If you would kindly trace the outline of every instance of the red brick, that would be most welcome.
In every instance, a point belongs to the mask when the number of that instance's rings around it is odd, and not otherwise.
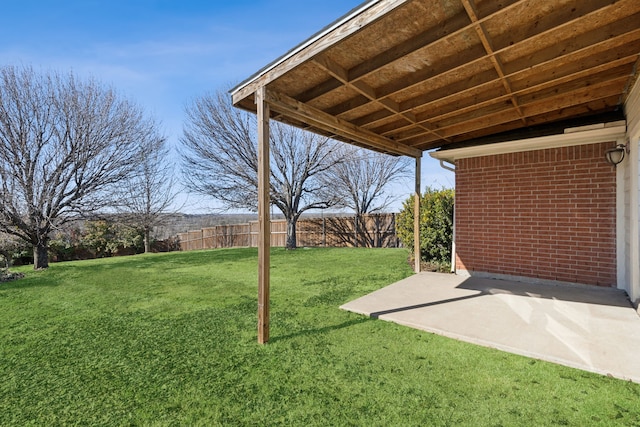
[[[521,275],[554,280],[573,281],[595,285],[615,286],[616,269],[615,249],[615,170],[603,161],[604,151],[612,145],[607,143],[463,159],[456,162],[457,248],[457,266],[468,270]]]

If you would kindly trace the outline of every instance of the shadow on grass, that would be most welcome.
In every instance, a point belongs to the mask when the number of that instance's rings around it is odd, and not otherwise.
[[[293,333],[286,335],[275,336],[271,336],[269,342],[274,343],[281,341],[285,341],[294,338],[311,336],[339,330],[367,322],[371,322],[375,320],[373,318],[363,316],[358,318],[351,320],[335,325],[326,326],[318,328],[314,328],[306,329]]]
[[[0,292],[3,291],[22,289],[41,287],[55,287],[61,284],[57,281],[53,281],[49,280],[45,282],[41,282],[32,278],[27,279],[23,279],[15,280],[10,282],[6,282],[0,283]]]
[[[42,270],[40,271],[31,271],[25,276],[21,277],[17,277],[7,281],[0,281],[0,291],[12,290],[29,288],[40,287],[54,287],[60,285],[61,281],[55,277],[47,274],[47,270]],[[18,274],[24,274],[23,272]]]
[[[87,274],[94,275],[102,275],[118,269],[136,269],[140,268],[157,269],[168,271],[176,268],[195,267],[218,264],[225,262],[240,262],[255,259],[257,263],[257,248],[231,248],[229,249],[218,249],[184,252],[174,252],[158,254],[144,254],[116,257],[111,257],[55,263],[51,263],[49,269],[35,272],[29,271],[26,277],[0,283],[0,291],[4,290],[50,286],[58,286],[64,281],[59,278],[64,277],[68,279],[69,274],[77,274],[81,276]]]
[[[257,248],[230,248],[228,249],[214,249],[184,252],[173,252],[154,254],[143,254],[120,257],[102,258],[103,262],[96,263],[95,260],[88,260],[85,266],[84,261],[77,264],[72,262],[67,265],[69,266],[94,269],[97,263],[100,268],[107,269],[112,269],[118,267],[129,267],[133,266],[137,267],[150,268],[159,267],[165,270],[173,268],[181,268],[185,266],[191,266],[195,267],[225,262],[237,262],[254,259],[257,261]]]

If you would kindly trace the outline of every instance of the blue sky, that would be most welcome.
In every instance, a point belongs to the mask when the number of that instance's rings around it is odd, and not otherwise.
[[[83,77],[90,76],[115,88],[121,94],[136,102],[160,121],[171,144],[176,144],[181,133],[184,107],[193,98],[235,85],[360,4],[362,0],[229,0],[225,1],[183,0],[5,0],[2,7],[3,22],[0,28],[0,65],[30,65],[37,69],[71,71]],[[433,159],[423,161],[423,185],[453,187],[453,174],[440,169]],[[411,191],[412,183],[398,190],[403,193]]]

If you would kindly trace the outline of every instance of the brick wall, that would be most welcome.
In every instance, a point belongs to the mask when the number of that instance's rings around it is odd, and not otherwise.
[[[604,151],[615,143],[604,143],[456,160],[456,265],[458,269],[604,286],[616,286],[616,242],[615,238],[616,196],[615,169],[604,161]]]

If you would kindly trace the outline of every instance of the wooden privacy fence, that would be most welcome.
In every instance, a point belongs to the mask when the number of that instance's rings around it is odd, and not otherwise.
[[[298,220],[296,228],[297,246],[316,247],[326,246],[339,247],[399,247],[400,243],[396,233],[396,218],[393,214],[371,214],[358,217],[354,216],[333,216],[317,218],[305,218]],[[244,224],[220,225],[178,234],[180,250],[184,251],[204,249],[239,247],[256,247],[258,243],[258,221],[252,221]],[[271,220],[271,247],[286,247],[286,236],[287,224],[285,219]]]

